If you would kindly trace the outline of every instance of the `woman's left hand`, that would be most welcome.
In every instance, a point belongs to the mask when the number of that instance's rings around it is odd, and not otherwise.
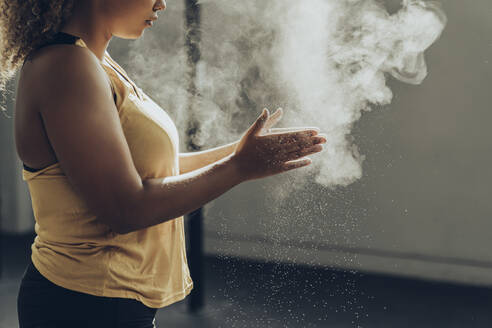
[[[265,131],[262,135],[268,134],[281,133],[285,133],[301,131],[308,129],[306,127],[302,127],[296,128],[297,127],[283,128],[273,128],[281,119],[283,116],[283,110],[282,108],[278,108],[275,112],[275,113],[269,116],[268,120],[265,124],[263,131]],[[234,153],[238,144],[239,144],[240,140],[239,140],[234,143]]]

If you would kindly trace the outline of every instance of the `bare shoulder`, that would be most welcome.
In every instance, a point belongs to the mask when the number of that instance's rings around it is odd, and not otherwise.
[[[22,70],[19,85],[22,89],[30,90],[28,95],[37,105],[39,111],[55,98],[59,99],[64,97],[75,100],[82,87],[87,93],[102,94],[110,94],[111,92],[105,73],[99,62],[98,58],[87,48],[71,45],[53,45],[39,50],[27,60]]]

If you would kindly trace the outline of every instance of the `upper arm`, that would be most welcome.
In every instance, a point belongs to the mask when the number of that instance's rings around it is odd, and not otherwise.
[[[39,110],[43,120],[48,137],[58,160],[69,181],[85,201],[91,210],[115,231],[119,231],[125,208],[131,197],[142,185],[142,181],[134,165],[121,125],[118,113],[106,75],[96,58],[87,49],[75,47],[65,47],[43,65],[51,75],[41,87],[43,96],[39,104]]]

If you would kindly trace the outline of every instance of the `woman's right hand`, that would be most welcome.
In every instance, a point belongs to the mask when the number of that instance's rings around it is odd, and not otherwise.
[[[282,114],[281,108],[270,117],[268,109],[264,109],[261,115],[251,126],[241,138],[231,159],[238,171],[241,179],[244,181],[257,179],[281,173],[311,164],[311,159],[306,157],[311,154],[317,153],[323,150],[322,144],[326,142],[326,136],[319,134],[318,128],[296,128],[295,130],[283,129],[274,129],[277,133],[270,133],[271,122],[279,120]],[[275,116],[274,120],[268,119]]]

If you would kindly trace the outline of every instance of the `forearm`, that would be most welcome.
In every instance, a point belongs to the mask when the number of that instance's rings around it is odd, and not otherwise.
[[[237,141],[226,145],[202,151],[190,153],[180,153],[179,157],[180,167],[180,173],[182,174],[190,172],[201,168],[216,162],[232,154],[237,146]]]
[[[201,168],[185,174],[159,179],[149,179],[142,181],[143,185],[137,194],[133,195],[127,205],[128,209],[120,231],[126,233],[156,225],[192,212],[231,189],[242,181],[233,162],[232,155]]]

